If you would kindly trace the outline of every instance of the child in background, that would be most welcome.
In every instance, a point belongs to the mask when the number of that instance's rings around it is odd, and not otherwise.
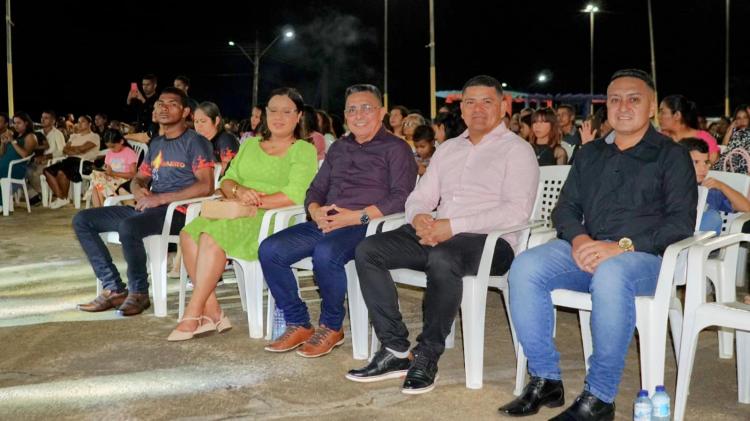
[[[103,139],[108,149],[105,158],[105,167],[104,171],[92,171],[92,187],[91,198],[93,207],[101,207],[106,198],[116,195],[116,191],[119,186],[134,177],[136,173],[137,155],[135,151],[127,145],[123,135],[118,131],[113,129],[109,129],[104,132]]]
[[[418,173],[421,177],[425,172],[432,156],[435,151],[435,130],[429,125],[421,125],[416,127],[413,134],[413,141],[415,152],[415,159],[418,166]]]

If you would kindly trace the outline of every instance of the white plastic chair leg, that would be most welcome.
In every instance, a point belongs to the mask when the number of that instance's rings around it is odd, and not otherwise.
[[[151,275],[151,281],[153,293],[154,313],[156,317],[165,317],[167,314],[167,255],[167,243],[163,241],[161,235],[146,236],[143,241],[149,258],[149,264]]]
[[[683,319],[681,303],[677,297],[673,295],[670,299],[670,307],[668,311],[668,317],[672,339],[673,346],[675,354],[676,362],[679,363],[680,347]]]
[[[746,331],[736,331],[737,341],[737,361],[738,395],[738,402],[745,404],[750,404],[750,332]]]
[[[744,287],[747,283],[747,270],[746,270],[748,262],[748,248],[745,246],[740,246],[737,265],[736,284],[737,287]]]
[[[238,283],[241,284],[241,294],[245,296],[245,301],[247,308],[247,313],[248,329],[250,338],[263,338],[263,292],[264,280],[260,264],[256,261],[251,262],[245,261],[235,260],[234,265]],[[273,323],[273,312],[271,311],[270,316],[267,320],[269,333]],[[269,293],[269,308],[271,308],[271,299]]]
[[[350,261],[345,266],[347,281],[347,296],[349,307],[349,314],[352,340],[353,358],[359,360],[366,360],[368,357],[368,311],[359,286],[358,278],[354,261]]]
[[[71,183],[71,185],[73,193],[73,201],[74,203],[75,209],[80,209],[81,205],[82,189],[82,182],[74,182],[76,183]]]
[[[50,201],[50,197],[51,193],[49,187],[47,183],[46,177],[42,174],[40,177],[41,192],[40,192],[42,199],[42,203],[43,207],[49,207]]]
[[[699,331],[693,327],[693,320],[686,319],[683,327],[680,356],[678,366],[676,392],[675,391],[674,421],[683,421],[687,398],[689,394],[690,379],[692,373]]]
[[[187,272],[185,267],[184,260],[185,259],[181,259],[179,284],[179,294],[178,315],[178,319],[182,319],[184,314],[186,299]]]
[[[248,312],[248,307],[246,295],[245,290],[246,292],[245,286],[246,288],[245,282],[245,278],[243,275],[242,277],[236,276],[236,279],[239,296],[240,296],[241,306],[244,312]],[[261,309],[262,307],[262,297],[261,299]],[[262,325],[262,319],[261,322]],[[234,267],[234,262],[233,265]],[[236,270],[235,273],[236,275]]]
[[[451,326],[451,330],[445,341],[445,348],[448,349],[453,349],[455,346],[455,329],[456,323],[455,318]]]
[[[98,296],[102,294],[103,288],[101,281],[97,278],[96,281],[96,295]]]
[[[12,205],[11,198],[11,186],[9,178],[2,178],[0,181],[0,192],[2,195],[3,209],[2,207],[3,216],[9,216],[10,210]]]
[[[733,357],[734,347],[734,330],[726,327],[720,327],[718,330],[719,357],[723,359],[730,359]],[[721,279],[713,284],[716,286],[716,301],[720,303],[728,302],[732,302],[736,300],[735,282],[731,282],[731,279]],[[722,287],[718,287],[720,283]]]
[[[514,352],[517,358],[515,388],[514,393],[516,396],[520,395],[524,386],[526,369],[525,360],[523,365],[517,364],[521,353],[520,349],[521,347],[516,334],[515,329],[510,312],[509,291],[506,283],[505,285],[500,288],[504,302],[507,316],[511,332],[511,336],[514,348]]]
[[[516,396],[520,396],[522,393],[525,386],[525,380],[527,372],[527,364],[528,362],[522,347],[519,342],[516,355],[517,357],[516,374],[516,378],[515,387],[513,393]]]
[[[462,302],[462,320],[466,387],[470,389],[481,389],[483,382],[484,333],[485,327],[485,314],[487,287],[485,283],[474,280],[474,282],[464,282]],[[455,329],[455,319],[451,335],[452,337]],[[449,341],[446,340],[446,348]]]
[[[579,310],[579,320],[581,332],[586,373],[589,369],[589,360],[593,352],[593,344],[590,321],[591,317],[591,311]]]

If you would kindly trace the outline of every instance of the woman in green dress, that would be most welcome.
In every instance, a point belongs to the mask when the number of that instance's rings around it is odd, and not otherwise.
[[[300,94],[294,88],[281,88],[272,92],[267,108],[267,117],[259,136],[245,140],[221,181],[220,190],[224,196],[258,208],[256,216],[231,219],[207,219],[200,216],[184,227],[180,235],[180,242],[186,268],[194,286],[192,296],[181,321],[168,337],[169,342],[191,339],[197,334],[215,330],[221,332],[230,328],[230,323],[219,306],[214,290],[224,270],[226,258],[230,256],[250,261],[257,260],[258,236],[262,219],[266,209],[278,208],[303,203],[306,191],[318,169],[317,152],[313,145],[303,140],[300,124],[304,102]]]

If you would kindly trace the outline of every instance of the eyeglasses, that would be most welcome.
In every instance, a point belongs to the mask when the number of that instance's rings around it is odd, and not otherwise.
[[[368,104],[364,104],[358,107],[352,106],[346,107],[344,111],[346,115],[355,115],[358,111],[366,115],[370,115],[374,113],[377,109],[381,108],[379,106],[375,106]]]
[[[414,120],[408,120],[403,123],[404,128],[405,127],[416,127],[418,124],[418,122]]]
[[[287,118],[292,116],[297,113],[297,109],[278,109],[266,107],[266,111],[269,116],[273,116],[280,115]]]

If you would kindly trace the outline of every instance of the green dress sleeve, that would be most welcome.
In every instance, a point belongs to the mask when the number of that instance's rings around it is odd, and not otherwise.
[[[299,140],[294,144],[296,146],[290,155],[291,163],[287,186],[282,187],[280,191],[285,194],[288,198],[298,205],[304,202],[306,192],[318,169],[317,152],[314,146],[303,140]]]
[[[231,164],[220,181],[219,187],[224,180],[231,180],[241,185],[243,185],[242,179],[239,173],[239,168],[245,165],[249,165],[244,160],[252,160],[253,154],[248,150],[256,144],[257,144],[257,138],[249,138],[240,147],[236,156],[232,159]]]

